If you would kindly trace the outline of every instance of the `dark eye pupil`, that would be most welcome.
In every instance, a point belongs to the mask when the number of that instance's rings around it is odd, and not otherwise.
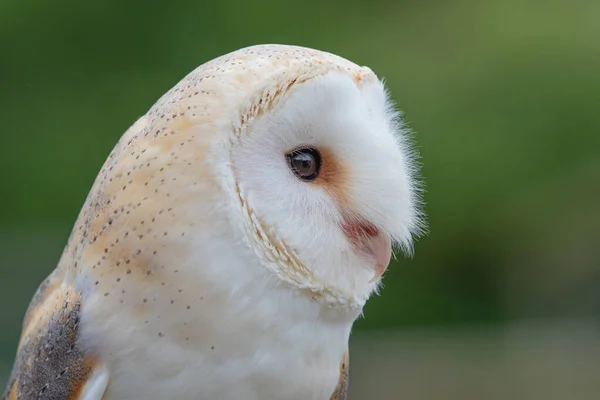
[[[288,162],[291,169],[298,178],[307,181],[313,180],[317,178],[321,164],[321,158],[319,153],[316,149],[310,148],[296,150],[287,155]]]
[[[294,167],[296,171],[304,175],[308,174],[309,175],[314,172],[315,161],[313,157],[309,154],[301,153],[302,154],[295,155],[292,160]]]

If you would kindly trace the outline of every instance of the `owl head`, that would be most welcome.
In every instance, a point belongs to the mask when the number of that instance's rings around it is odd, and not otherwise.
[[[419,233],[422,225],[414,152],[410,149],[407,134],[381,80],[369,69],[328,53],[301,47],[277,45],[261,45],[238,50],[200,66],[164,95],[123,137],[105,166],[98,193],[109,194],[121,190],[121,184],[114,185],[109,178],[118,175],[129,180],[130,195],[141,201],[124,222],[151,214],[164,224],[182,227],[181,233],[159,235],[152,246],[166,249],[145,262],[165,265],[165,259],[172,263],[179,259],[188,269],[201,271],[202,279],[219,282],[236,280],[242,274],[296,291],[298,295],[332,307],[360,308],[377,288],[390,260],[393,247],[410,254],[413,236]],[[120,214],[125,209],[113,204]],[[156,262],[161,253],[166,258]]]

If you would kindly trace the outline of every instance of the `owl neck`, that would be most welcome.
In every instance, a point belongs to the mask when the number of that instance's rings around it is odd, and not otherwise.
[[[362,312],[362,305],[345,301],[330,290],[317,290],[304,286],[282,274],[279,268],[270,267],[247,245],[235,240],[215,240],[211,246],[205,242],[202,246],[194,247],[196,261],[189,264],[189,272],[203,289],[229,302],[228,307],[240,314],[254,314],[258,312],[266,319],[275,324],[279,323],[284,317],[296,321],[316,322],[340,326],[348,333],[353,323]],[[207,248],[210,253],[205,255]]]

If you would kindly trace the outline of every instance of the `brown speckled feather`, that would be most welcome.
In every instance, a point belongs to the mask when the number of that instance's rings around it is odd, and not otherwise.
[[[24,320],[22,333],[13,370],[2,400],[27,400],[31,399],[48,400],[74,400],[79,398],[83,387],[93,369],[95,363],[93,358],[85,356],[78,346],[77,342],[81,303],[82,299],[79,294],[63,284],[61,270],[57,269],[41,284],[29,306]]]
[[[338,385],[335,390],[330,399],[331,400],[343,400],[347,399],[348,388],[349,382],[349,352],[347,349],[340,365],[340,373]]]

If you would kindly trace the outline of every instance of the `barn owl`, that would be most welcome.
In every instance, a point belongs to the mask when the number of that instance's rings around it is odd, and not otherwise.
[[[153,399],[337,400],[347,398],[349,362],[348,343],[352,326],[370,296],[377,291],[394,247],[409,253],[422,225],[415,154],[382,81],[367,67],[361,67],[336,55],[303,47],[280,45],[256,45],[224,55],[198,67],[165,94],[123,134],[102,167],[80,213],[56,269],[40,286],[26,311],[14,366],[3,399],[53,399],[108,400]]]

